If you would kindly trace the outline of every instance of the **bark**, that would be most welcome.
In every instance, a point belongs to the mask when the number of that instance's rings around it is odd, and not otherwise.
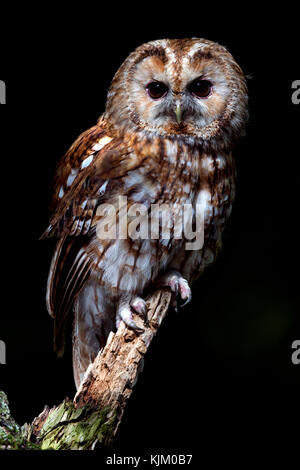
[[[142,319],[136,316],[134,321],[145,331],[138,333],[129,329],[122,321],[116,333],[111,333],[104,349],[99,353],[94,362],[88,369],[81,385],[73,400],[66,399],[57,407],[50,409],[47,406],[31,425],[25,424],[22,428],[14,421],[10,414],[7,399],[4,393],[0,391],[0,448],[10,449],[75,450],[88,450],[111,445],[121,420],[127,401],[131,395],[139,374],[142,370],[144,357],[152,340],[167,312],[171,297],[170,290],[162,289],[157,291],[147,299],[147,321],[143,323]]]

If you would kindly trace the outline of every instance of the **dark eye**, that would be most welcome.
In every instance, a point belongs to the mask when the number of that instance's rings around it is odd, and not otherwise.
[[[150,97],[153,99],[157,99],[161,98],[165,95],[167,94],[168,90],[167,86],[163,83],[158,81],[153,81],[148,84],[146,88]]]
[[[193,94],[200,98],[205,98],[209,96],[211,92],[212,86],[211,82],[207,80],[196,78],[189,86],[189,92]]]

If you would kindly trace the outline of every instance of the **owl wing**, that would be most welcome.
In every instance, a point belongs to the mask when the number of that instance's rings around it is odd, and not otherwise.
[[[141,163],[141,158],[138,158],[124,139],[110,135],[100,121],[97,125],[82,134],[59,163],[56,172],[54,184],[54,196],[51,204],[53,211],[49,225],[43,234],[41,238],[56,237],[58,241],[53,256],[48,278],[46,299],[48,312],[55,319],[54,334],[54,347],[58,354],[62,355],[64,348],[64,331],[68,315],[76,297],[89,275],[93,259],[85,250],[92,233],[91,225],[96,208],[103,197],[109,200],[109,190],[107,186],[109,180],[121,177]]]
[[[97,125],[82,134],[75,142],[62,160],[58,163],[54,184],[55,189],[51,205],[53,211],[49,225],[40,238],[59,237],[66,234],[74,236],[88,233],[96,206],[97,202],[105,192],[108,180],[120,177],[136,167],[141,161],[122,138],[112,137],[102,126]]]

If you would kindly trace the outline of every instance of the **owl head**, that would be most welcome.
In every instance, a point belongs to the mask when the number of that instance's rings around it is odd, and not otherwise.
[[[125,61],[115,75],[108,93],[105,115],[106,119],[119,128],[141,130],[155,135],[195,138],[205,143],[212,142],[230,145],[242,132],[247,116],[247,89],[244,76],[241,69],[227,50],[218,44],[204,39],[166,39],[149,42],[138,47]]]

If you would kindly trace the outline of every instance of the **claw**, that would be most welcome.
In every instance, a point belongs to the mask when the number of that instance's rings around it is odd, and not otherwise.
[[[181,307],[189,303],[192,297],[191,290],[188,283],[186,279],[185,279],[178,273],[174,271],[170,271],[170,272],[163,276],[159,281],[159,286],[165,287],[169,287],[173,293],[171,301],[171,305],[174,307],[175,311],[178,311],[178,298],[180,295],[180,299],[184,301],[180,306]]]
[[[144,329],[139,327],[133,319],[132,314],[132,310],[139,314],[144,318],[146,315],[146,304],[142,298],[136,297],[130,305],[126,304],[119,307],[116,318],[116,327],[119,327],[121,320],[129,327],[140,333],[144,332]]]
[[[181,299],[186,302],[181,304],[181,308],[182,307],[186,305],[191,301],[192,295],[191,290],[187,281],[187,280],[181,277],[178,281],[179,290]]]
[[[131,303],[131,307],[137,314],[141,316],[145,324],[148,325],[147,310],[147,306],[145,300],[140,297],[135,297]]]
[[[147,310],[146,303],[143,299],[139,297],[135,297],[131,303],[131,306],[137,314],[141,315],[144,319],[146,316]]]

